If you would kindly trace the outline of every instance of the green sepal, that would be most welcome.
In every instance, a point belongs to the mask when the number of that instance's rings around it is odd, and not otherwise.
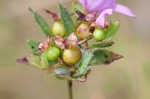
[[[90,47],[91,49],[98,48],[104,48],[112,46],[114,43],[113,41],[108,41],[106,42],[101,42],[94,44],[93,43]]]
[[[60,10],[60,14],[62,21],[62,22],[67,33],[66,33],[65,37],[68,37],[70,33],[75,32],[75,27],[72,19],[67,10],[60,4],[59,5]]]
[[[80,81],[82,81],[82,79],[84,76],[86,80],[87,78],[87,77],[91,70],[89,69],[88,68],[85,72],[79,75],[73,76],[73,79]]]
[[[80,75],[84,74],[87,70],[89,64],[93,56],[93,53],[89,51],[83,51],[85,52],[81,55],[83,55],[79,65],[78,67],[78,71],[80,74]]]
[[[51,46],[55,46],[55,43],[54,38],[51,37],[50,40]]]
[[[89,65],[95,65],[108,64],[112,62],[113,62],[113,53],[111,51],[98,49],[99,50],[95,50],[93,53],[93,56],[91,60]]]
[[[27,41],[27,42],[29,46],[32,51],[32,54],[37,55],[39,55],[40,57],[41,53],[36,52],[40,49],[38,48],[39,42],[38,41],[30,40]]]
[[[72,3],[72,5],[71,10],[73,14],[74,12],[74,16],[77,20],[78,16],[75,12],[77,10],[84,14],[86,14],[86,10],[84,9],[80,3]]]
[[[86,10],[82,7],[82,4],[78,3],[72,3],[71,11],[74,12],[76,11],[74,10],[78,10],[83,13],[86,14]]]
[[[116,21],[110,25],[105,31],[106,32],[105,39],[108,38],[109,38],[115,35],[117,32],[119,28],[120,22],[118,21]]]
[[[51,66],[52,66],[58,63],[58,60],[48,60],[48,65]]]
[[[47,53],[45,51],[43,54],[42,52],[41,59],[41,69],[47,69],[49,65],[47,57]]]
[[[27,58],[30,64],[39,68],[40,68],[40,61],[41,61],[40,57],[36,55],[34,55],[27,57]]]
[[[35,19],[38,24],[46,36],[51,35],[52,35],[51,30],[49,26],[43,18],[44,17],[42,17],[32,9],[30,8],[29,7],[29,11],[31,11],[34,16]]]
[[[41,68],[43,69],[47,69],[48,67],[56,65],[58,62],[58,60],[48,60],[47,56],[47,52],[44,52],[41,56]]]

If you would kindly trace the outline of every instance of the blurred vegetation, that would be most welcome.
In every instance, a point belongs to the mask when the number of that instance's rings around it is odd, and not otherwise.
[[[150,83],[150,75],[149,77],[150,73],[150,62],[145,62],[147,63],[144,63],[143,67],[143,71],[145,79],[148,83],[149,85]]]

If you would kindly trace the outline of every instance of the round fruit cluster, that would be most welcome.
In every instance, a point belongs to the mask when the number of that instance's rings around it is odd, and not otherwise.
[[[81,51],[78,47],[74,46],[74,47],[66,49],[64,49],[62,54],[62,58],[65,63],[69,65],[73,65],[79,62],[82,55]],[[49,60],[53,61],[58,59],[61,55],[61,49],[56,46],[50,46],[52,47],[48,48],[48,52],[47,50],[46,55],[48,59]]]
[[[73,42],[68,40],[65,46],[67,46],[66,48],[62,49],[60,48],[62,47],[58,47],[60,46],[56,44],[52,46],[49,46],[49,47],[46,54],[47,54],[48,61],[49,60],[57,60],[60,56],[63,60],[63,62],[69,65],[73,65],[78,63],[80,60],[82,56],[82,53],[77,43],[76,45],[75,45],[71,43]],[[77,28],[75,37],[79,37],[77,38],[79,39],[74,42],[78,42],[78,40],[91,39],[92,39],[92,37],[97,41],[101,41],[105,39],[105,35],[104,28],[98,27],[99,26],[94,27],[94,29],[91,33],[90,30],[90,24],[83,22],[84,23],[80,23]],[[64,27],[61,21],[57,21],[53,23],[52,30],[52,34],[56,37],[60,38],[64,40],[64,38],[63,38],[66,34],[65,28]]]
[[[77,28],[76,34],[80,39],[84,39],[89,38],[90,34],[90,33],[94,33],[92,34],[95,39],[95,40],[100,41],[104,40],[105,39],[105,35],[104,28],[96,26],[94,27],[94,31],[91,32],[90,29],[90,24],[88,23],[83,22],[82,24],[81,22]],[[65,36],[66,32],[64,27],[61,21],[57,21],[53,24],[52,28],[52,32],[54,36],[61,36],[61,37]]]

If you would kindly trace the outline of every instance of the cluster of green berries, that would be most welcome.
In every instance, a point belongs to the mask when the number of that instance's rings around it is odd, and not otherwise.
[[[90,27],[88,23],[81,23],[78,27],[76,32],[77,36],[81,39],[85,39],[89,37],[90,35]],[[65,29],[61,21],[57,21],[53,24],[52,31],[53,35],[62,36],[63,37],[66,33]],[[101,41],[105,39],[105,34],[104,29],[100,27],[96,27],[93,32],[93,37],[96,39],[94,40]]]
[[[72,47],[74,48],[65,49],[62,54],[63,61],[67,64],[69,65],[73,65],[77,63],[77,61],[78,63],[82,55],[80,49],[77,47]],[[48,59],[49,60],[53,61],[59,59],[57,58],[61,56],[61,52],[60,48],[56,47],[58,46],[52,46],[54,47],[50,47],[47,52],[46,54]]]
[[[61,49],[59,47],[55,46],[52,46],[48,48],[47,55],[48,60],[55,60],[59,58],[57,57],[62,57],[62,58],[65,63],[71,65],[69,64],[73,65],[79,62],[81,58],[82,54],[80,48],[76,46],[72,46],[71,48],[65,49],[63,51],[61,56]],[[90,25],[87,23],[84,22],[82,23],[77,27],[76,34],[79,39],[86,39],[90,37]],[[52,27],[52,32],[54,36],[57,36],[64,37],[66,33],[65,29],[61,21],[58,21],[54,22],[54,23]],[[105,33],[103,28],[97,27],[96,27],[93,32],[92,34],[95,40],[97,41],[101,41],[105,39]]]
[[[90,25],[87,23],[81,23],[77,29],[77,34],[79,38],[84,39],[88,38],[90,35]],[[105,39],[105,33],[103,28],[99,27],[94,27],[94,31],[92,31],[92,34],[95,40],[97,41],[101,41]]]
[[[62,50],[60,48],[54,45],[55,46],[51,46],[48,48],[47,55],[48,60],[52,60],[50,61],[56,60],[60,57],[62,58],[65,63],[69,65],[73,65],[77,63],[77,61],[78,63],[82,55],[80,50],[77,46],[73,46],[69,48],[65,49],[64,48],[62,53]],[[65,29],[61,21],[58,21],[54,22],[54,23],[52,27],[52,34],[55,36],[64,37],[66,33]]]

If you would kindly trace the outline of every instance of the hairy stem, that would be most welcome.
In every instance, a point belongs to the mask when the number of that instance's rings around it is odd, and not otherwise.
[[[70,80],[67,81],[68,87],[68,91],[69,99],[73,99],[73,95],[72,86],[72,81]]]

